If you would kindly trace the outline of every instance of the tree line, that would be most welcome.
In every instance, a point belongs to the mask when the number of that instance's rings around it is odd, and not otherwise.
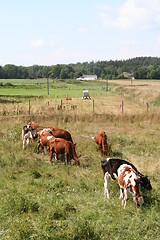
[[[75,79],[84,75],[96,74],[99,79],[122,79],[126,78],[125,72],[130,73],[130,76],[132,76],[136,79],[160,79],[160,58],[156,57],[138,57],[133,59],[123,60],[118,60],[112,61],[114,60],[107,61],[87,62],[72,64],[60,64],[49,66],[45,66],[35,65],[27,67],[23,66],[17,66],[12,64],[8,64],[4,66],[0,66],[0,79],[33,79],[42,78],[65,79]]]

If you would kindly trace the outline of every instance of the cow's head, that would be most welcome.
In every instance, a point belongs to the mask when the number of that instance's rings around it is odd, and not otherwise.
[[[36,139],[38,136],[38,132],[35,128],[31,127],[31,131],[33,139]]]
[[[142,187],[148,190],[152,190],[152,187],[150,181],[147,176],[140,176],[140,183]]]
[[[108,164],[108,161],[107,160],[103,160],[102,158],[101,162],[101,166],[104,174],[106,174],[104,173],[108,171],[108,166],[107,168]]]

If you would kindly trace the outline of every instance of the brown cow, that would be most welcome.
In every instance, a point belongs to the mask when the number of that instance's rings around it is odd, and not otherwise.
[[[37,139],[39,131],[44,130],[42,129],[46,129],[46,131],[52,132],[50,133],[54,135],[53,136],[60,138],[63,138],[69,141],[73,142],[71,135],[67,130],[59,129],[60,128],[44,127],[40,126],[36,123],[32,121],[27,124],[29,125],[25,125],[22,130],[23,150],[24,148],[25,143],[29,144],[29,140],[32,139]]]
[[[57,138],[62,138],[67,140],[73,142],[71,135],[67,130],[65,130],[58,128],[48,127],[47,128],[51,129],[53,136]],[[38,132],[43,129],[47,127],[43,127],[40,126],[36,123],[32,121],[27,124],[32,127],[34,129],[38,131],[36,132]]]
[[[68,141],[71,141],[73,144],[73,141],[70,133],[66,130],[61,129],[57,128],[54,128],[50,127],[51,130],[54,137],[58,138],[62,138]]]
[[[54,152],[56,155],[61,154],[65,154],[65,160],[66,164],[68,163],[70,159],[74,159],[75,161],[78,165],[80,164],[79,157],[78,158],[75,150],[75,144],[74,144],[70,141],[68,141],[62,138],[50,138],[48,142],[47,141],[48,148],[50,151],[50,161],[52,164],[52,157]]]
[[[39,125],[35,122],[32,121],[28,123],[28,125],[35,128],[39,127]]]
[[[50,129],[42,129],[44,130],[40,130],[38,133],[38,137],[37,148],[37,154],[39,153],[39,149],[41,145],[42,151],[43,149],[45,153],[45,150],[44,149],[48,146],[47,145],[47,141],[48,143],[49,139],[54,138],[54,137],[51,132],[52,131],[47,131]]]
[[[101,156],[107,155],[107,137],[105,132],[101,130],[102,131],[98,131],[96,137],[93,138],[98,146],[99,146],[99,149],[101,153]]]

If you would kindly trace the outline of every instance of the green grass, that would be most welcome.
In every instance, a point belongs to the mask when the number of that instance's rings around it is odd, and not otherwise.
[[[0,239],[4,240],[9,239],[13,240],[30,239],[34,240],[54,239],[58,240],[65,239],[71,240],[126,239],[137,240],[142,239],[159,240],[160,215],[160,192],[159,173],[160,169],[159,154],[160,150],[159,133],[159,118],[158,111],[155,113],[131,114],[133,115],[108,113],[107,114],[69,111],[55,112],[45,109],[45,114],[37,114],[30,116],[26,115],[8,115],[0,116],[1,121],[0,138]],[[106,199],[103,194],[103,183],[104,185],[103,173],[100,165],[101,157],[98,147],[91,138],[100,129],[106,130],[108,141],[111,146],[110,156],[123,158],[133,163],[143,174],[148,175],[153,188],[151,192],[140,188],[145,202],[141,209],[136,210],[131,195],[127,203],[126,209],[124,209],[119,198],[119,187],[116,181],[110,181],[109,188],[110,196],[110,200]],[[73,163],[67,166],[59,160],[52,165],[49,162],[49,152],[44,158],[41,153],[36,154],[36,142],[32,142],[29,146],[22,150],[21,130],[31,119],[44,126],[52,126],[67,129],[71,132],[74,142],[77,143],[76,150],[77,154],[82,156],[80,157],[81,165],[76,167]],[[69,96],[82,96],[82,91],[86,86],[91,91],[99,98],[103,97],[103,101],[107,101],[108,94],[112,98],[112,92],[105,92],[101,87],[103,83],[96,83],[69,81],[68,82],[60,81],[56,81],[49,84],[54,84],[51,95],[56,97]],[[6,86],[6,94],[0,98],[1,102],[1,107],[10,105],[12,110],[13,99],[17,103],[25,101],[25,97],[29,96],[32,88],[34,95],[35,87],[34,80],[27,80],[28,86],[23,93],[20,80],[11,80],[11,83],[16,85],[10,90],[21,89],[22,98],[16,97],[9,93],[10,86]],[[38,93],[42,92],[42,96],[37,102],[39,106],[46,90],[41,79]],[[88,106],[89,102],[82,102]],[[114,101],[112,103],[114,107]]]
[[[98,148],[90,137],[94,135],[94,130],[90,131],[87,127],[87,117],[85,117],[77,130],[77,122],[72,121],[68,121],[66,126],[61,115],[59,126],[72,129],[71,131],[74,141],[77,142],[77,155],[81,154],[81,163],[80,167],[73,165],[65,165],[59,161],[51,166],[49,163],[49,155],[44,157],[36,154],[36,143],[33,143],[23,151],[20,137],[22,124],[14,124],[10,131],[6,132],[0,142],[0,239],[97,239],[159,239],[159,229],[160,219],[159,215],[160,205],[160,193],[158,172],[150,172],[150,168],[143,167],[145,172],[149,173],[153,188],[151,192],[142,190],[145,202],[141,209],[136,210],[131,197],[127,203],[126,209],[124,211],[119,198],[119,188],[116,181],[110,181],[110,201],[103,197],[103,174],[100,165],[101,158]],[[116,135],[108,130],[108,135],[112,142],[112,155],[116,156],[120,152],[124,158],[135,157],[138,165],[138,161],[142,161],[148,163],[148,160],[158,156],[159,148],[159,144],[158,135],[155,135],[154,143],[149,139],[145,139],[146,132],[142,130],[141,134],[121,133],[120,127]],[[104,118],[100,117],[99,121],[92,119],[90,124],[96,127],[100,124],[104,124]],[[108,127],[114,125],[112,119],[107,119],[105,123]],[[134,128],[137,123],[131,123],[128,119],[125,124],[131,124]],[[119,124],[123,125],[125,117]],[[143,157],[138,153],[141,149]],[[89,136],[82,139],[81,135]],[[143,144],[143,148],[139,147]],[[153,148],[153,151],[149,151]]]
[[[69,80],[53,80],[49,79],[49,97],[54,98],[63,98],[68,96],[71,97],[82,97],[83,95],[83,90],[89,90],[90,95],[95,96],[99,95],[104,96],[106,95],[105,87],[105,83],[104,82],[96,81],[91,81]],[[29,79],[23,80],[12,79],[8,80],[0,80],[0,97],[5,96],[22,97],[26,97],[43,96],[48,97],[47,85],[47,81],[46,79],[30,80]],[[110,84],[109,88],[111,89],[116,84]],[[98,90],[98,95],[97,93]]]

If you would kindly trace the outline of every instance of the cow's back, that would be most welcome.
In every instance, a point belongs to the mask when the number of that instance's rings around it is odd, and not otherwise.
[[[65,130],[57,128],[52,128],[51,126],[52,133],[54,137],[59,138],[65,139],[65,140],[73,142],[71,135],[67,130]]]

